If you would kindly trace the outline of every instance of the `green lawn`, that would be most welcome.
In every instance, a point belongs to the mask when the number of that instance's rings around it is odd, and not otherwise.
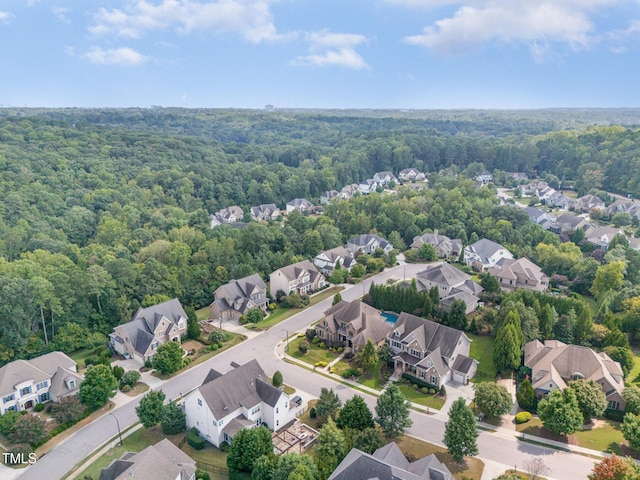
[[[634,365],[632,369],[627,377],[627,381],[636,384],[640,384],[640,357],[636,356],[634,356]]]
[[[382,389],[382,385],[380,375],[380,368],[378,364],[374,369],[373,367],[371,374],[363,375],[358,379],[358,383],[373,389],[380,390]]]
[[[196,311],[197,320],[200,321],[208,319],[210,317],[211,311],[209,306],[200,309]]]
[[[470,356],[479,362],[478,368],[476,376],[471,380],[475,382],[488,381],[494,381],[497,375],[497,371],[493,361],[493,338],[489,336],[482,336],[474,335],[470,333],[465,334],[472,340],[470,348]]]
[[[601,427],[589,430],[585,430],[574,433],[579,446],[605,452],[614,453],[618,455],[627,455],[623,451],[620,445],[624,440],[621,430],[621,424],[610,420],[603,420],[607,423]]]
[[[309,349],[306,355],[302,355],[297,348],[302,341],[306,341],[306,337],[298,337],[288,343],[288,347],[287,354],[295,358],[310,364],[313,368],[316,362],[323,361],[329,363],[337,358],[340,354],[331,352],[327,349],[323,349],[314,344],[309,341]]]
[[[440,410],[446,401],[442,398],[434,395],[429,394],[425,394],[420,391],[415,390],[411,385],[401,384],[397,384],[400,390],[406,398],[408,400],[413,403],[415,403],[435,409]]]
[[[105,345],[100,347],[92,348],[82,348],[68,355],[78,364],[79,368],[85,368],[85,361],[87,357],[98,355],[103,352],[108,350]]]

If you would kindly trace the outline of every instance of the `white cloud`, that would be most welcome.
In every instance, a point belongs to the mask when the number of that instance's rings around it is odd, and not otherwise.
[[[369,68],[365,60],[356,52],[355,47],[363,43],[367,43],[367,38],[360,34],[333,33],[327,30],[323,30],[318,32],[310,32],[305,34],[305,40],[310,43],[309,50],[309,55],[297,57],[290,62],[292,65],[301,66],[316,66],[320,67],[331,66],[338,66],[357,70]]]
[[[8,22],[9,18],[12,16],[9,12],[1,11],[0,12],[0,22]]]
[[[94,16],[95,24],[88,29],[93,33],[99,35],[112,34],[132,38],[139,38],[150,31],[174,29],[182,34],[188,34],[196,30],[210,30],[220,33],[233,32],[241,35],[247,40],[253,43],[284,38],[277,33],[269,7],[277,0],[220,0],[212,2],[203,2],[191,0],[163,0],[157,6],[145,0],[136,0],[123,10],[101,8]]]
[[[71,46],[65,46],[64,49],[65,53],[69,56],[74,56],[75,54],[75,48]]]
[[[630,38],[640,37],[640,20],[633,20],[626,29],[615,30],[609,33],[608,38],[613,45],[610,48],[613,53],[619,54],[624,53],[628,50],[625,44],[626,44]]]
[[[64,7],[53,7],[52,12],[56,18],[60,21],[65,23],[69,23],[69,19],[65,16],[69,11],[69,9]]]
[[[534,0],[526,1],[504,0],[460,0],[456,1],[440,0],[433,2],[425,0],[387,0],[394,3],[412,7],[430,7],[434,5],[455,4],[459,6],[451,17],[439,19],[429,26],[425,27],[421,34],[409,36],[403,39],[408,43],[425,47],[442,54],[458,54],[488,42],[521,43],[529,45],[532,55],[538,60],[555,45],[560,44],[568,45],[573,50],[588,49],[599,37],[591,17],[604,7],[624,3],[628,0]]]
[[[126,47],[122,47],[114,49],[103,50],[101,47],[93,46],[90,50],[82,55],[84,57],[88,59],[91,63],[105,65],[113,65],[134,66],[139,65],[147,61],[149,58],[130,48]]]

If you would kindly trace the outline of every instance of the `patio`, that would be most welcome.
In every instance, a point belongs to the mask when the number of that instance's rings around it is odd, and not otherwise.
[[[274,449],[276,454],[283,454],[295,452],[301,454],[317,439],[318,432],[300,421],[296,420],[290,425],[272,434]]]

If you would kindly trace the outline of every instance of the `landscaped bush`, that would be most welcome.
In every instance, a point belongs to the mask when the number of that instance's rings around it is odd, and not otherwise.
[[[309,343],[306,341],[301,341],[298,346],[298,350],[300,354],[304,355],[308,352],[309,348]]]
[[[225,441],[223,441],[219,446],[219,450],[224,453],[229,451],[229,447],[230,447],[229,443]]]
[[[319,361],[315,363],[315,367],[319,367],[322,368],[327,367],[328,363],[325,361]]]
[[[44,410],[45,406],[45,405],[41,403],[36,405],[35,404],[34,411],[36,412],[40,412]]]
[[[342,353],[344,351],[344,347],[340,346],[342,347],[338,347],[337,351],[338,353]]]
[[[309,329],[307,329],[305,333],[306,338],[310,341],[314,341],[313,340],[317,335],[317,333],[315,329],[311,328]]]
[[[219,344],[215,343],[211,345],[211,350],[214,351],[218,350],[220,348]]]
[[[522,411],[524,412],[520,412],[515,415],[515,420],[516,424],[522,424],[528,422],[532,419],[532,416],[530,412]]]
[[[318,348],[325,349],[326,347],[326,346],[325,342],[320,342],[318,346],[320,347]]]
[[[435,394],[437,390],[434,388],[429,388],[429,394],[434,395],[435,395]]]
[[[210,477],[209,473],[201,470],[196,470],[195,474],[196,478],[196,480],[211,480]]]
[[[439,393],[441,396],[445,396],[446,394],[446,389],[444,385],[441,385],[439,392]]]
[[[20,464],[24,461],[28,460],[30,455],[33,451],[32,447],[26,443],[12,445],[8,450],[8,453],[13,454],[8,456],[4,459],[7,464],[11,465]]]
[[[206,446],[206,442],[199,434],[197,428],[193,427],[188,431],[187,437],[187,441],[190,446],[196,450],[202,450]]]
[[[94,356],[88,356],[84,361],[85,367],[99,363],[98,357]]]
[[[333,366],[329,368],[329,373],[333,374],[334,372],[335,374],[335,367]]]
[[[124,374],[125,373],[124,368],[121,367],[117,365],[112,368],[112,372],[114,376],[117,380],[120,380]]]
[[[418,390],[419,389],[419,385],[414,383],[413,385],[412,383],[412,387],[414,390]]]
[[[120,390],[124,393],[131,391],[131,386],[129,385],[123,385]]]
[[[429,389],[426,387],[422,387],[421,390],[423,394],[425,394],[429,393]]]
[[[318,337],[314,337],[312,340],[313,345],[314,344],[318,344],[319,343],[319,339]]]
[[[0,433],[5,436],[9,436],[13,431],[17,420],[21,415],[17,412],[13,411],[9,411],[0,416]]]
[[[132,389],[139,380],[140,380],[141,376],[139,372],[134,370],[125,372],[121,377],[119,383],[121,391],[125,385],[129,386]]]
[[[316,407],[311,407],[309,413],[311,419],[313,419],[317,418],[317,412],[315,408]]]
[[[360,375],[360,371],[356,368],[355,367],[351,367],[342,374],[342,378],[348,379],[352,377],[352,376],[357,377]]]

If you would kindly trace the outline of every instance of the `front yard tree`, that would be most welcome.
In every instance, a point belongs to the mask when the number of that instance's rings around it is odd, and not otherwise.
[[[375,409],[377,415],[375,420],[381,427],[387,436],[394,437],[404,433],[405,429],[411,426],[413,422],[410,417],[409,403],[404,396],[397,385],[391,384],[384,392],[383,394],[378,397]]]
[[[107,365],[100,364],[90,366],[86,371],[84,380],[80,385],[78,396],[81,402],[91,410],[95,410],[106,404],[109,398],[115,395],[118,383],[112,372],[111,367]]]
[[[373,417],[371,412],[363,398],[359,395],[355,395],[351,399],[347,400],[341,410],[336,423],[340,429],[351,428],[359,431],[368,428],[374,427]]]
[[[625,401],[625,413],[640,414],[640,388],[630,385],[625,387],[622,393],[622,396]]]
[[[538,403],[537,412],[545,428],[561,435],[570,435],[581,429],[584,420],[576,397],[572,388],[566,388],[563,390],[557,389],[553,390],[542,400]]]
[[[316,412],[319,417],[328,417],[334,418],[337,412],[341,408],[342,404],[340,399],[333,389],[328,389],[322,386],[320,395],[316,405]]]
[[[468,324],[466,314],[466,303],[462,300],[455,300],[452,304],[449,313],[449,326],[450,326],[459,330],[465,330]]]
[[[478,409],[488,417],[497,417],[510,411],[513,404],[511,396],[505,387],[489,382],[484,382],[477,385],[475,393],[474,401]]]
[[[391,348],[388,343],[384,343],[377,349],[378,359],[382,365],[391,366],[393,363],[393,358],[394,354]]]
[[[356,355],[356,363],[366,372],[370,372],[377,365],[378,361],[378,355],[374,344],[370,338],[366,343],[362,350]]]
[[[437,253],[433,245],[429,244],[430,243],[427,243],[423,244],[419,251],[419,257],[427,261],[433,261],[437,258]]]
[[[161,390],[156,391],[150,391],[141,399],[138,407],[136,407],[136,413],[142,425],[146,428],[152,427],[160,423],[162,416],[162,410],[165,398],[165,393]]]
[[[353,447],[358,449],[366,453],[373,454],[377,449],[382,447],[387,443],[384,436],[384,433],[379,426],[376,426],[371,428],[367,428],[361,431],[356,432],[352,439],[353,443]]]
[[[598,417],[603,415],[607,406],[607,402],[605,394],[602,390],[601,386],[592,380],[579,379],[568,383],[569,388],[573,390],[577,399],[579,407],[583,415],[585,423],[589,423],[592,416]]]
[[[636,450],[640,450],[640,416],[632,413],[626,413],[622,425],[622,430],[624,438],[628,441],[630,446]]]
[[[445,425],[445,431],[443,441],[449,452],[457,462],[461,462],[464,456],[472,456],[478,454],[477,440],[478,434],[476,423],[473,413],[466,403],[464,398],[460,397],[452,404],[448,414],[448,420]]]
[[[185,413],[179,405],[173,401],[171,401],[162,407],[161,418],[161,424],[163,433],[167,435],[171,435],[183,432],[186,428],[186,417]]]
[[[483,289],[487,292],[500,292],[500,287],[498,279],[493,275],[487,273],[481,280],[480,284]]]
[[[346,442],[343,434],[337,427],[333,420],[329,418],[326,424],[320,429],[315,448],[315,457],[321,479],[327,479],[344,458],[347,452]]]
[[[200,338],[201,332],[200,326],[198,321],[196,312],[194,306],[188,306],[185,308],[185,312],[187,315],[187,337],[191,339],[196,339]]]
[[[233,438],[230,445],[227,460],[227,467],[233,472],[241,472],[250,473],[252,472],[255,460],[264,455],[272,454],[274,447],[271,434],[265,425],[257,428],[245,429],[240,430]]]
[[[247,323],[251,323],[256,324],[261,321],[264,317],[265,315],[264,311],[258,308],[254,308],[254,309],[249,310],[246,315],[246,319]]]
[[[272,382],[273,386],[278,387],[280,387],[283,383],[283,377],[282,373],[278,370],[274,374],[272,378]]]
[[[332,306],[334,306],[343,300],[342,299],[340,292],[339,292],[334,295],[332,303]]]
[[[179,343],[172,341],[167,341],[158,347],[157,351],[153,358],[152,364],[154,369],[158,370],[164,374],[170,374],[179,370],[182,366],[182,357],[184,352]]]
[[[610,457],[607,457],[595,464],[591,474],[588,477],[589,480],[630,480],[640,477],[640,467],[632,458],[621,458],[614,454]]]
[[[12,432],[9,436],[9,439],[14,443],[27,443],[33,446],[41,445],[48,437],[45,420],[40,416],[32,414],[27,414],[19,417],[16,421]]]
[[[530,412],[535,412],[537,408],[537,397],[533,388],[529,380],[525,379],[520,385],[516,394],[516,397],[519,407]]]
[[[58,402],[53,403],[51,410],[51,415],[61,424],[69,424],[74,422],[81,418],[85,411],[85,407],[76,396],[61,397]]]

